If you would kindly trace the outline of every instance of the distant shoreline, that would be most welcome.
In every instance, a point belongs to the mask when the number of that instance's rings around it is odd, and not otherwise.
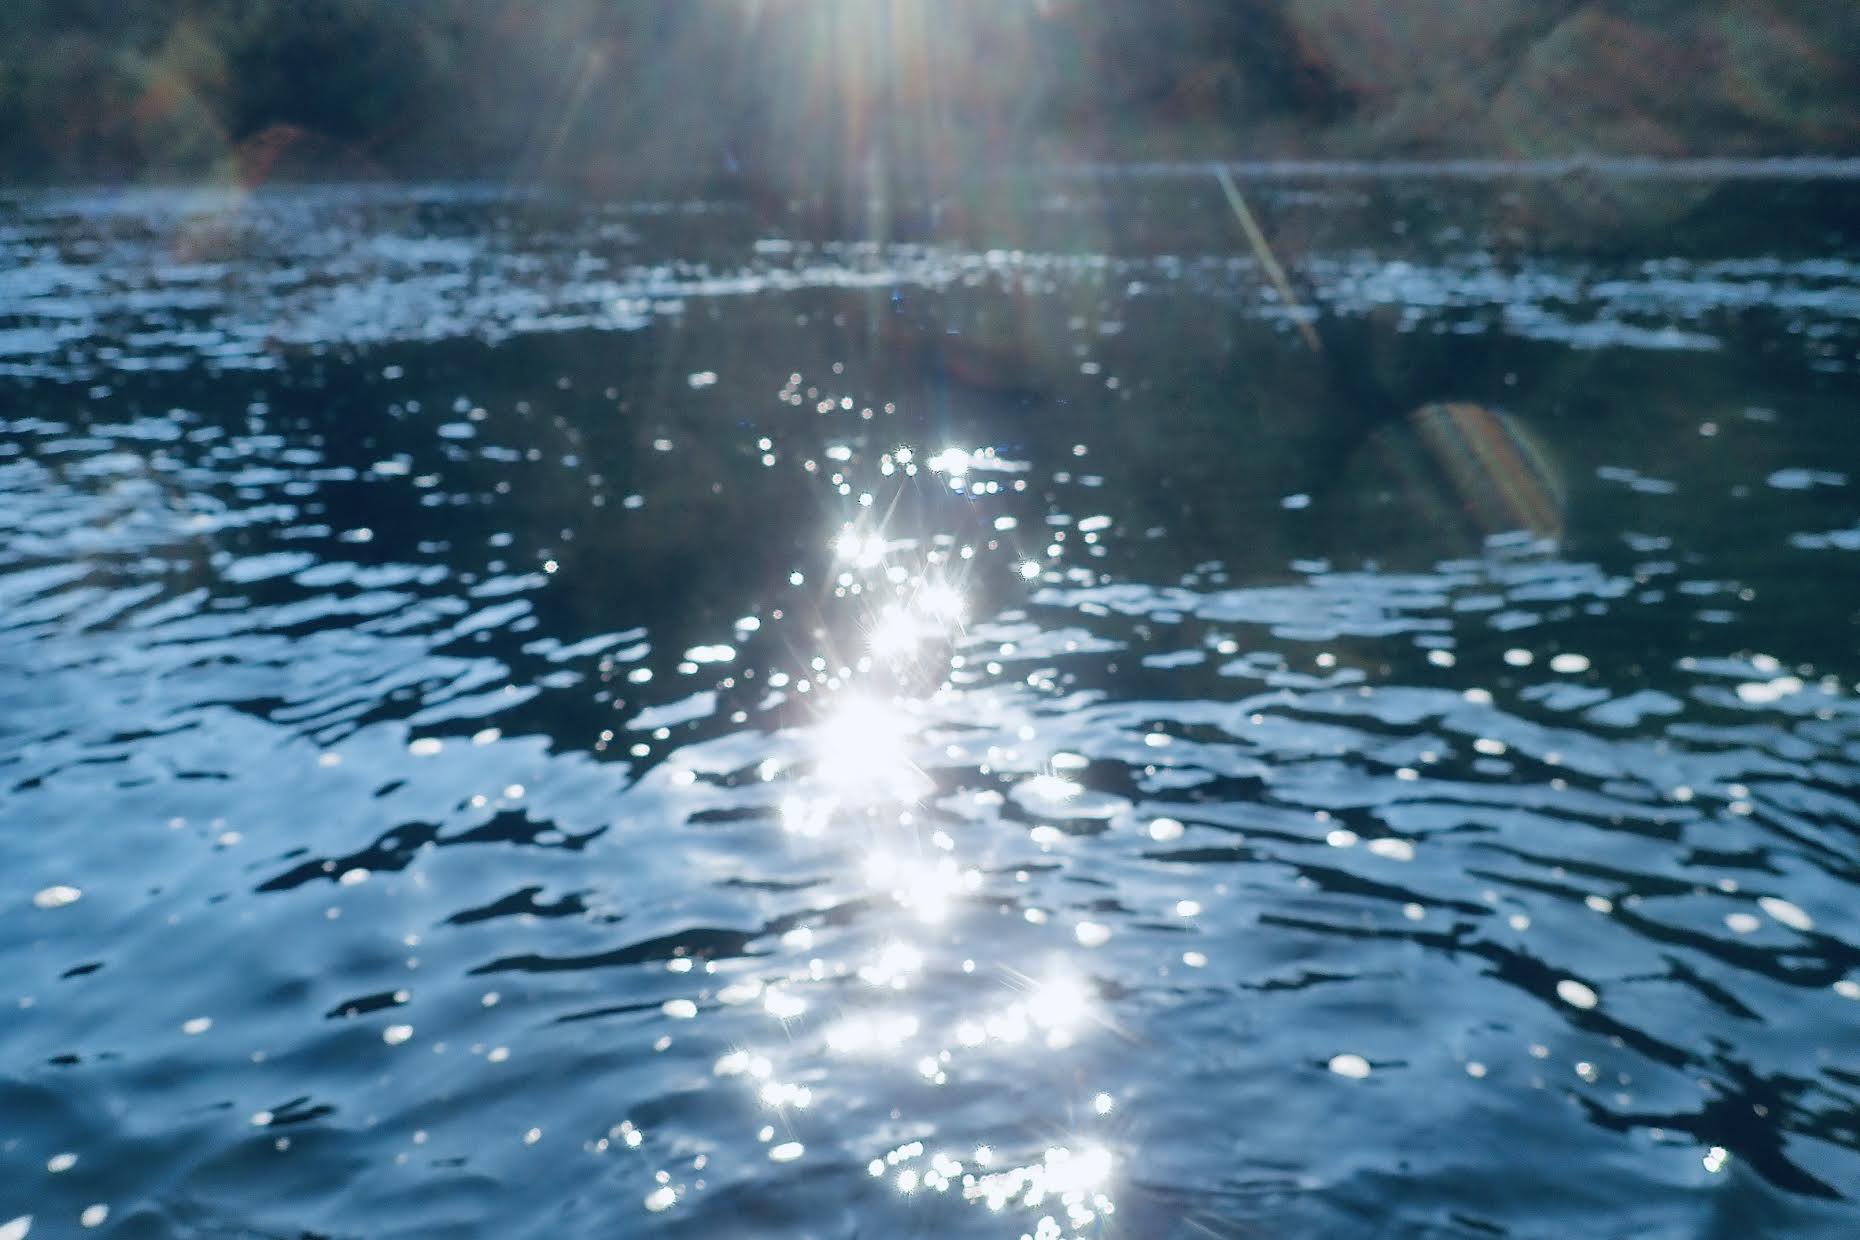
[[[1491,158],[1411,159],[1253,159],[1109,160],[1023,165],[1004,170],[977,168],[948,175],[953,185],[1034,180],[1072,181],[1135,179],[1189,179],[1210,176],[1217,167],[1242,180],[1378,180],[1553,181],[1587,176],[1610,180],[1681,181],[1860,181],[1860,156],[1689,157],[1583,156],[1553,159],[1514,160]],[[643,196],[669,202],[730,201],[737,196],[704,178],[655,177],[633,185],[592,185],[551,178],[499,178],[480,174],[450,178],[427,175],[319,176],[294,171],[248,187],[212,179],[80,178],[0,186],[0,200],[49,193],[254,193],[269,188],[318,188],[331,190],[431,186],[489,197],[641,191]]]
[[[1710,180],[1745,179],[1798,179],[1837,180],[1860,179],[1860,157],[1800,156],[1753,157],[1681,157],[1579,156],[1553,159],[1514,160],[1491,158],[1422,159],[1197,160],[1121,161],[1025,169],[1007,175],[1089,176],[1100,175],[1180,177],[1209,175],[1217,166],[1238,177],[1261,179],[1553,179],[1583,175],[1638,179]]]

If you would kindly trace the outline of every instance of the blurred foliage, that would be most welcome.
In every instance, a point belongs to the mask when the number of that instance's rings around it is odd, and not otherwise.
[[[1860,6],[1817,0],[1155,0],[548,0],[9,0],[0,7],[0,165],[12,179],[262,177],[274,175],[439,175],[618,183],[733,180],[786,195],[908,184],[1025,161],[1230,157],[1850,154],[1860,147]]]

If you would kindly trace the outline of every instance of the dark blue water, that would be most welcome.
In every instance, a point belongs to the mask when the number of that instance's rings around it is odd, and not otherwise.
[[[1550,227],[1543,181],[1274,181],[1249,187],[1313,311],[1274,294],[1210,182],[1162,176],[1002,190],[1003,220],[926,219],[903,240],[823,241],[729,203],[576,204],[462,188],[34,195],[0,203],[0,1236],[1009,1236],[1848,1236],[1860,1229],[1860,440],[1860,252],[1852,182],[1587,186],[1589,240]]]

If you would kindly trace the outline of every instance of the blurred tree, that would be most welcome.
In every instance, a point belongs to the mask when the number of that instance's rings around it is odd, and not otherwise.
[[[779,196],[860,196],[875,186],[939,185],[960,172],[1046,159],[1241,156],[1252,154],[1465,155],[1855,153],[1860,143],[1860,6],[1808,0],[1154,0],[631,0],[9,0],[0,6],[0,168],[18,177],[195,176],[241,163],[259,135],[297,135],[272,162],[308,175],[335,170],[557,179],[597,185],[758,179]]]

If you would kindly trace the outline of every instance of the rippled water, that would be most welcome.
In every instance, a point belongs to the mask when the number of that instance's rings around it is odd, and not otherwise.
[[[1860,1191],[1860,559],[1853,425],[1860,244],[1840,231],[1854,187],[1746,186],[1744,224],[1642,236],[1618,251],[1521,245],[1518,200],[1453,184],[1269,183],[1261,207],[1330,311],[1317,359],[1220,212],[1170,214],[1211,187],[1140,178],[1115,192],[1044,186],[1001,249],[935,219],[911,242],[809,242],[729,203],[577,205],[452,188],[25,196],[0,205],[0,925],[0,1234],[250,1235],[1849,1236]]]

